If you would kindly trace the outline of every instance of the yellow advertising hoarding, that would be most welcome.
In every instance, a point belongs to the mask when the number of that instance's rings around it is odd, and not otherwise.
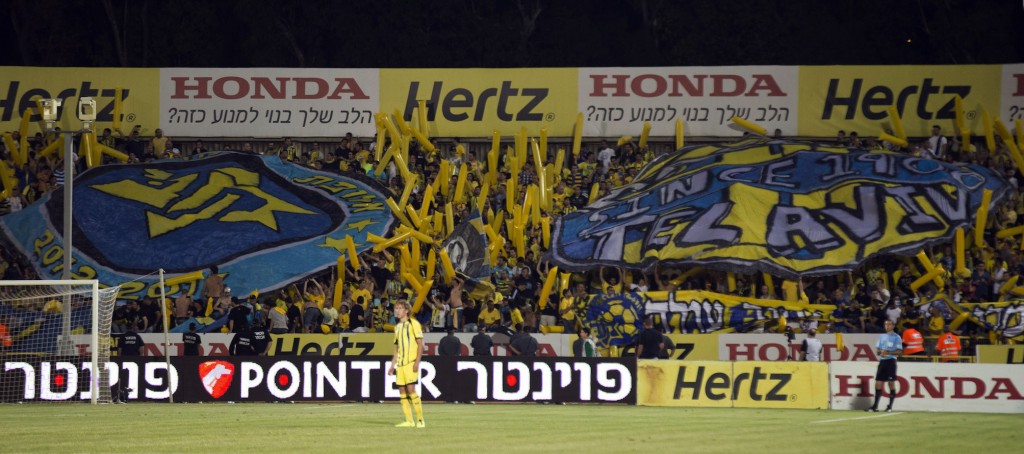
[[[0,80],[0,131],[18,131],[25,108],[35,109],[35,98],[59,98],[64,100],[57,126],[65,130],[81,128],[81,123],[75,115],[80,97],[93,97],[97,104],[97,120],[93,129],[101,130],[111,126],[114,110],[115,88],[121,88],[123,103],[121,129],[127,134],[134,125],[142,125],[145,134],[150,136],[160,123],[159,68],[91,68],[3,67],[3,76]],[[37,122],[42,119],[34,114],[27,134],[32,135],[41,131]]]
[[[959,65],[955,66],[800,66],[798,135],[824,137],[835,136],[839,130],[856,131],[862,137],[876,137],[886,128],[890,127],[887,108],[896,105],[908,136],[921,138],[931,135],[931,126],[940,125],[945,136],[958,135],[954,126],[955,120],[954,97],[960,95],[964,103],[966,125],[977,134],[982,132],[982,107],[994,116],[1000,109],[1000,82],[1002,65]]]
[[[824,363],[808,362],[731,362],[709,361],[662,361],[649,360],[638,362],[637,371],[638,405],[658,406],[828,409],[829,389],[828,365]]]
[[[977,345],[977,362],[987,364],[1020,364],[1024,365],[1024,345]]]
[[[434,136],[453,137],[489,137],[495,129],[505,136],[512,136],[525,126],[530,136],[537,136],[541,128],[547,128],[549,136],[571,136],[577,111],[577,68],[523,68],[479,69],[380,69],[380,110],[392,114],[397,108],[409,122],[416,124],[418,100],[425,100],[427,104],[429,132]]]

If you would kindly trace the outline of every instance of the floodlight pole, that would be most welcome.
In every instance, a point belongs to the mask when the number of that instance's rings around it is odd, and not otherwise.
[[[83,118],[83,127],[80,131],[64,130],[60,131],[64,142],[63,156],[64,160],[63,213],[63,258],[61,279],[70,281],[73,262],[72,245],[73,230],[72,223],[74,165],[73,152],[74,133],[91,133],[92,122],[95,118],[95,102],[90,98],[80,98],[79,103],[79,113],[83,112],[83,105],[91,109],[93,114],[87,118]],[[63,303],[62,314],[62,335],[58,344],[58,355],[67,356],[74,355],[73,344],[71,337],[71,320],[72,304],[70,296],[66,296]],[[56,133],[55,123],[58,118],[58,109],[63,102],[58,99],[43,99],[44,108],[42,114],[46,125],[45,132],[50,133]]]

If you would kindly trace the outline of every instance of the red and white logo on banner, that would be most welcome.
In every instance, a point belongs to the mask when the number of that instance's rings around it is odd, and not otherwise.
[[[235,365],[226,361],[208,361],[199,365],[199,374],[205,389],[210,396],[216,399],[221,397],[228,389],[232,381],[235,369]]]

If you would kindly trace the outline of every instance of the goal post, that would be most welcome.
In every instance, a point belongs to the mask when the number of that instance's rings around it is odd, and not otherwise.
[[[111,320],[120,287],[100,288],[97,280],[19,280],[15,281],[0,281],[0,361],[4,365],[0,371],[0,402],[77,402],[106,403],[111,401],[109,372]],[[76,335],[88,336],[88,344],[75,344]]]

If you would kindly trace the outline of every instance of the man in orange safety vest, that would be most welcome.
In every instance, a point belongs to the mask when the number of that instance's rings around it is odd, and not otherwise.
[[[959,338],[952,330],[948,324],[944,328],[944,334],[937,340],[937,349],[943,358],[942,359],[943,362],[950,362],[955,361],[955,357],[959,356],[961,352],[961,342]]]
[[[909,361],[920,361],[925,354],[924,349],[924,340],[922,335],[915,327],[915,325],[908,325],[902,334],[903,350],[903,356]]]

